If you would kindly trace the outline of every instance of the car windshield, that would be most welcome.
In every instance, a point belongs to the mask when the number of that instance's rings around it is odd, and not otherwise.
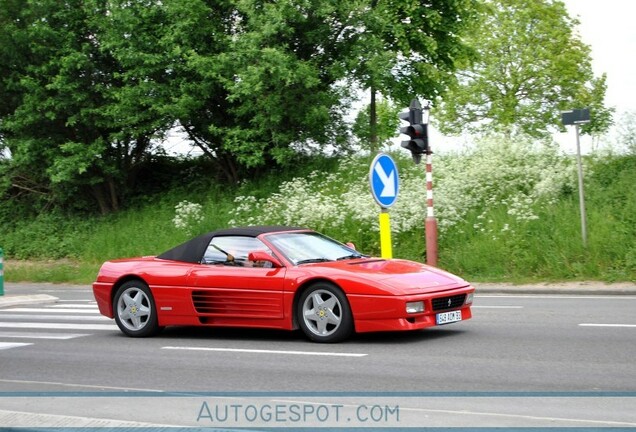
[[[363,256],[351,248],[327,237],[318,233],[312,232],[302,232],[300,233],[284,233],[268,236],[268,240],[290,261],[295,265],[309,263],[333,261],[347,259],[359,258]]]

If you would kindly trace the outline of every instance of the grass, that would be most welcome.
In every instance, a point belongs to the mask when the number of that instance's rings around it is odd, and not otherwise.
[[[509,215],[505,206],[472,209],[454,227],[439,236],[439,266],[470,280],[520,283],[571,280],[636,281],[636,193],[633,185],[636,181],[636,156],[595,161],[592,174],[586,178],[588,229],[588,247],[582,247],[578,199],[575,191],[565,191],[557,202],[549,205],[537,203],[533,208],[538,220],[518,221]],[[132,256],[155,255],[190,238],[193,234],[228,226],[237,195],[253,194],[259,197],[267,197],[276,192],[283,181],[303,173],[296,172],[275,174],[231,188],[212,187],[192,192],[177,189],[143,199],[145,203],[106,217],[84,217],[55,214],[42,214],[31,220],[13,221],[0,227],[0,247],[5,249],[5,279],[11,283],[16,281],[91,283],[101,263],[108,259]],[[373,231],[361,229],[356,218],[346,218],[339,227],[326,229],[327,234],[342,241],[352,241],[364,252],[379,255],[379,236]],[[393,250],[396,257],[425,262],[423,221],[415,229],[393,234]],[[201,203],[205,220],[192,228],[190,233],[176,229],[172,221],[176,204],[184,200]],[[334,164],[321,161],[319,169],[329,174],[335,170]],[[305,175],[313,167],[304,167]]]
[[[93,281],[101,264],[87,262],[73,261],[66,259],[58,260],[8,260],[4,262],[6,280],[10,282],[19,282],[24,281],[35,282],[83,284],[88,284]]]

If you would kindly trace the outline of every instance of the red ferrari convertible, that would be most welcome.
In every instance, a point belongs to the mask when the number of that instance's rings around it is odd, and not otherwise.
[[[312,230],[287,227],[264,226],[224,229],[199,236],[158,256],[109,261],[103,264],[93,285],[93,290],[100,312],[115,321],[124,334],[134,337],[151,336],[166,326],[216,326],[272,328],[292,330],[300,328],[309,339],[318,342],[336,342],[346,338],[354,332],[413,330],[470,319],[474,289],[469,283],[447,272],[415,262],[405,260],[372,258],[361,254],[351,245],[344,245]]]

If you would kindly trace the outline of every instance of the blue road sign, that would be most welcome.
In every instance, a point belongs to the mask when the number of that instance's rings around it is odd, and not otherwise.
[[[371,164],[369,178],[372,195],[376,202],[383,208],[391,207],[396,202],[399,190],[399,182],[397,165],[390,156],[381,153],[375,157]]]

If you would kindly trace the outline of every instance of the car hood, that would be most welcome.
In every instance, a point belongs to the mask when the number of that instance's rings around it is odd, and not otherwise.
[[[346,274],[355,279],[365,279],[387,287],[396,293],[410,294],[436,292],[468,286],[468,282],[452,274],[437,268],[412,261],[395,259],[386,260],[370,258],[371,259],[342,261],[319,264],[320,266],[328,267],[341,273]]]

